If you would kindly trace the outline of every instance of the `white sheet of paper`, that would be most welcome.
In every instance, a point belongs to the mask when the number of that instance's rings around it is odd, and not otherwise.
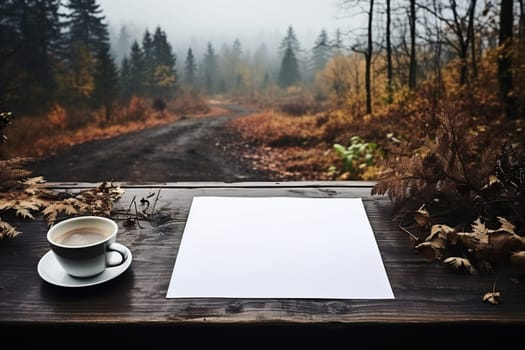
[[[394,297],[371,226],[360,198],[299,198],[277,197],[264,198],[226,197],[194,197],[167,292],[167,298],[229,297],[236,298],[390,299]]]

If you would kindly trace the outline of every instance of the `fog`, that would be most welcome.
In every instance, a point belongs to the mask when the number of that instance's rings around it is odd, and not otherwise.
[[[218,49],[225,43],[231,44],[236,38],[240,40],[244,50],[253,52],[263,41],[270,50],[274,49],[286,33],[288,26],[293,26],[303,49],[309,50],[322,29],[326,29],[329,35],[333,36],[337,28],[344,28],[349,24],[338,17],[336,0],[191,0],[99,0],[113,36],[117,36],[120,29],[124,24],[132,37],[139,39],[146,28],[152,31],[158,26],[165,30],[176,53],[185,53],[190,45],[197,54],[202,52],[208,40]]]

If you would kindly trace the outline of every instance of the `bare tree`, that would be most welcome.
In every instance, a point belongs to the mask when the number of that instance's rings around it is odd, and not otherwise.
[[[362,3],[368,4],[368,9],[363,9],[363,13],[367,15],[366,38],[367,36],[365,48],[361,43],[357,43],[351,46],[351,51],[358,53],[363,54],[365,58],[365,96],[366,114],[372,114],[372,90],[371,75],[373,48],[373,32],[372,28],[374,8],[374,0],[340,0],[339,5],[343,11],[350,11],[357,7]]]
[[[393,82],[393,70],[392,55],[391,32],[391,0],[386,0],[386,41],[387,75],[387,102],[388,104],[392,103],[393,99],[393,89],[394,91]]]
[[[501,0],[500,9],[500,15],[499,42],[501,53],[498,57],[498,77],[500,94],[504,109],[505,114],[508,119],[514,119],[516,116],[516,106],[515,99],[512,94],[513,90],[512,61],[513,19],[513,0]]]
[[[365,56],[365,79],[366,101],[366,114],[372,114],[372,108],[371,85],[371,64],[373,49],[373,41],[372,26],[373,18],[374,0],[370,0],[368,15],[368,25],[367,46]]]
[[[468,64],[469,48],[473,39],[474,14],[476,6],[476,0],[464,1],[460,3],[468,5],[462,6],[458,5],[457,0],[450,0],[444,4],[439,1],[434,0],[431,5],[419,4],[420,7],[442,22],[445,26],[446,31],[452,34],[443,36],[444,43],[454,51],[460,61],[459,70],[459,84],[464,85],[469,82],[468,69]]]
[[[410,43],[409,76],[408,83],[410,91],[416,89],[416,74],[417,68],[416,45],[416,0],[410,0],[409,24],[410,30]]]

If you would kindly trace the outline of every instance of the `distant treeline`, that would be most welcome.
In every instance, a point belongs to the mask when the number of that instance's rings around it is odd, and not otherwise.
[[[5,0],[0,3],[0,40],[2,44],[0,48],[0,101],[4,107],[18,113],[29,114],[43,112],[56,104],[78,108],[105,108],[106,118],[110,116],[115,101],[121,98],[126,98],[135,93],[166,96],[173,92],[176,87],[175,59],[165,33],[158,27],[152,37],[148,34],[144,47],[140,52],[143,58],[142,66],[131,68],[140,70],[140,76],[135,72],[131,71],[134,75],[121,74],[110,52],[108,30],[100,7],[95,0],[68,0],[63,6],[60,0]]]
[[[453,91],[474,91],[479,87],[487,86],[496,91],[508,117],[523,116],[525,56],[525,20],[523,0],[478,1],[426,0],[337,0],[342,14],[361,10],[360,15],[367,19],[365,27],[346,37],[350,44],[344,45],[341,32],[330,34],[321,30],[312,48],[301,47],[292,25],[288,29],[277,52],[273,53],[262,43],[254,53],[245,52],[239,39],[218,49],[209,41],[202,57],[196,57],[190,46],[178,63],[164,29],[157,27],[151,33],[147,28],[139,40],[130,43],[124,27],[113,50],[110,46],[107,23],[97,0],[2,0],[0,6],[0,109],[26,114],[40,113],[57,104],[65,107],[103,109],[108,119],[116,102],[126,102],[134,95],[164,101],[183,91],[201,91],[208,94],[235,94],[257,96],[258,92],[271,90],[283,94],[308,90],[320,99],[331,99],[338,105],[359,104],[357,110],[371,115],[375,105],[388,105],[402,97],[405,91],[417,92],[424,82],[429,82],[435,102]],[[117,63],[111,52],[122,54]]]
[[[322,30],[313,49],[303,50],[293,28],[289,27],[280,45],[277,61],[272,62],[270,58],[275,56],[262,44],[252,57],[245,53],[239,39],[230,46],[224,44],[219,55],[210,41],[202,58],[195,57],[191,47],[187,51],[184,61],[180,62],[181,72],[176,71],[177,60],[164,30],[158,26],[152,33],[147,28],[140,39],[128,44],[127,53],[120,62],[116,62],[110,46],[108,26],[99,4],[93,0],[6,0],[0,3],[0,82],[0,108],[20,114],[31,114],[45,112],[57,104],[67,107],[105,109],[106,118],[110,118],[115,101],[127,101],[134,95],[156,99],[166,100],[182,89],[190,91],[202,91],[209,94],[226,93],[242,93],[277,86],[284,88],[307,81],[312,81],[316,71],[323,69],[329,59],[342,50],[341,32],[337,31],[334,40],[329,40],[327,32]],[[123,28],[121,37],[126,35]]]

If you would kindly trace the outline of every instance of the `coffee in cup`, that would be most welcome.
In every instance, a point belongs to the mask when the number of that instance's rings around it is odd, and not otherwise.
[[[50,228],[47,234],[47,239],[56,258],[59,263],[69,275],[76,277],[90,277],[101,273],[108,267],[118,266],[125,262],[128,257],[126,248],[122,245],[116,242],[116,238],[118,230],[118,225],[112,220],[108,218],[95,216],[82,216],[61,221]]]

